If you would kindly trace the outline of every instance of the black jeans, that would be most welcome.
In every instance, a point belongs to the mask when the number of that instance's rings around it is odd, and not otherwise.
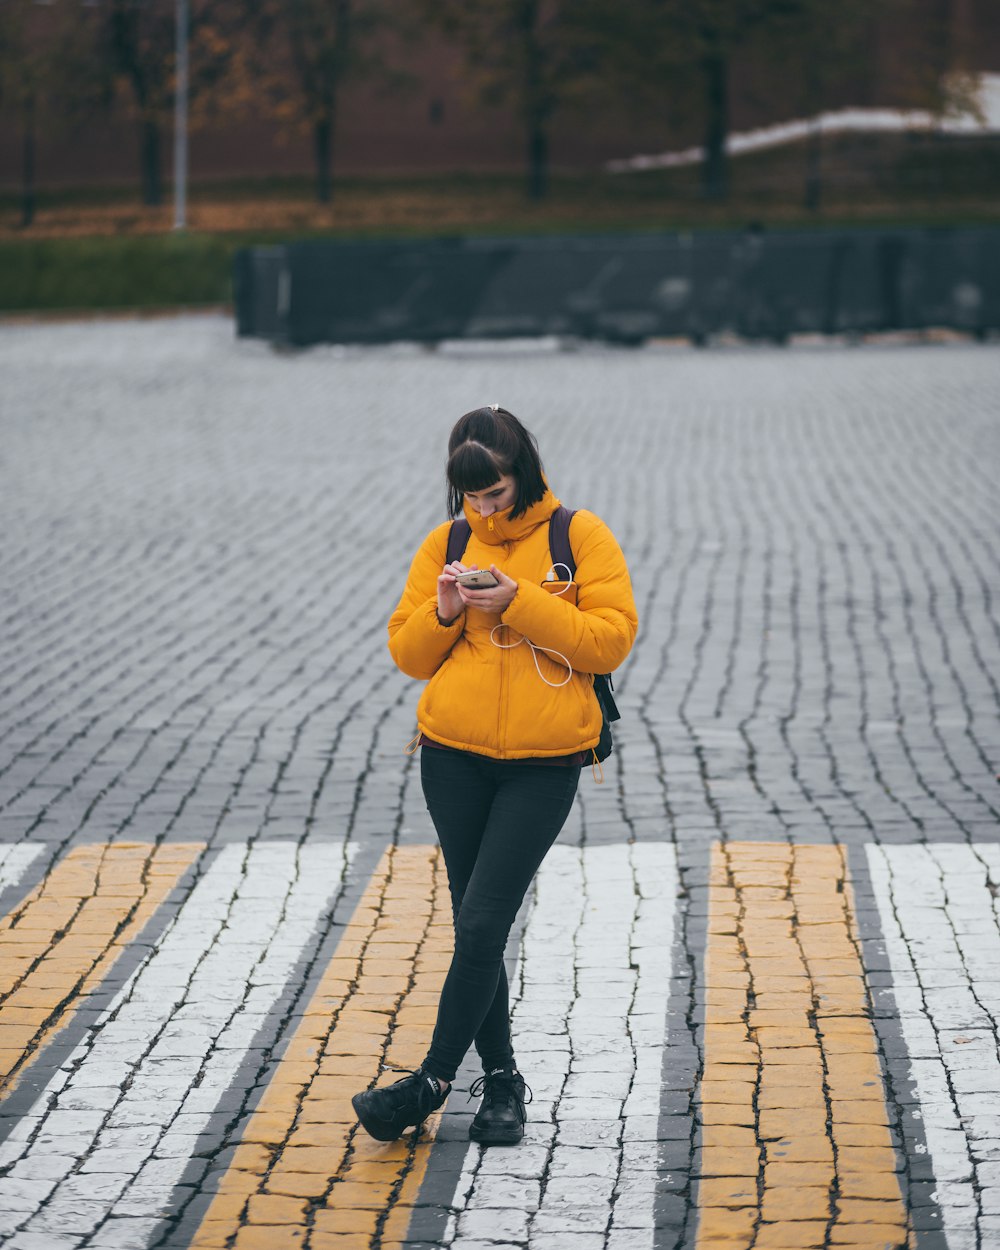
[[[469,753],[424,746],[421,751],[421,775],[427,806],[439,837],[448,874],[455,928],[455,950],[441,995],[435,1029],[425,1065],[433,1075],[451,1082],[473,1041],[486,1071],[512,1062],[508,986],[503,957],[509,932],[531,880],[567,819],[578,785],[581,767],[496,761]]]

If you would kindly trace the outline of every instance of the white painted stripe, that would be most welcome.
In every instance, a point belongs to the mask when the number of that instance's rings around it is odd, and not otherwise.
[[[150,1220],[169,1211],[169,1201],[220,1094],[231,1087],[249,1045],[285,987],[339,879],[345,861],[340,847],[272,843],[224,848],[195,887],[178,916],[143,967],[134,974],[89,1037],[58,1072],[0,1152],[0,1238],[20,1228],[11,1245],[33,1244],[32,1235],[56,1238],[48,1245],[112,1245],[118,1229],[151,1230]],[[145,1245],[145,1232],[129,1246]],[[76,1158],[88,1156],[75,1174]]]
[[[1000,883],[1000,848],[995,846],[936,843],[920,846],[866,847],[871,877],[893,975],[894,994],[909,1055],[949,1250],[968,1250],[994,1243],[1000,1232],[1000,1058],[997,1043],[1000,1007],[1000,912],[993,891]]]
[[[674,847],[664,843],[577,848],[556,845],[542,864],[512,983],[514,1045],[518,1063],[534,1093],[524,1144],[515,1151],[469,1149],[453,1202],[460,1212],[446,1234],[445,1243],[459,1247],[484,1238],[518,1240],[574,1232],[604,1235],[614,1203],[613,1229],[625,1230],[633,1250],[653,1246],[657,1145],[643,1129],[658,1118],[678,879]],[[619,1185],[620,1141],[624,1136],[627,1159]],[[543,1198],[537,1178],[548,1161],[548,1178]]]
[[[0,891],[18,884],[28,869],[42,852],[43,848],[41,844],[21,842],[21,843],[4,845],[0,846]]]

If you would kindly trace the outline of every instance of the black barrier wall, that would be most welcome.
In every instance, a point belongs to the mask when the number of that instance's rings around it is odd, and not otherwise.
[[[1000,327],[1000,229],[957,228],[924,230],[758,231],[591,237],[480,239],[383,242],[306,242],[241,250],[236,257],[234,275],[237,333],[289,344],[561,335],[634,343],[650,337],[688,337],[697,342],[724,332],[781,342],[797,332],[851,333],[948,327],[982,336]]]

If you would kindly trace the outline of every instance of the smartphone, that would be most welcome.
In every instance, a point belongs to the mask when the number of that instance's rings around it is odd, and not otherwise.
[[[455,575],[457,584],[467,588],[476,589],[492,588],[500,584],[489,570],[471,570],[464,573]]]

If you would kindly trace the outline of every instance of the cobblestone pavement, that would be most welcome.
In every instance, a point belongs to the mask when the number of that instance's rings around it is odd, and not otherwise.
[[[563,351],[550,344],[275,352],[235,340],[226,320],[170,320],[0,329],[2,604],[0,671],[0,1246],[16,1249],[522,1247],[539,1250],[867,1247],[986,1250],[1000,1246],[1000,1025],[998,633],[1000,356],[990,346]],[[603,786],[586,776],[572,817],[523,910],[510,950],[517,1052],[534,1095],[524,1144],[487,1150],[468,1143],[470,1065],[421,1139],[380,1146],[355,1130],[348,1095],[423,1055],[450,949],[447,891],[407,744],[418,690],[389,664],[384,627],[417,541],[443,516],[443,438],[462,410],[497,399],[537,431],[557,495],[602,514],[619,534],[634,574],[642,631],[615,687],[623,716]]]

